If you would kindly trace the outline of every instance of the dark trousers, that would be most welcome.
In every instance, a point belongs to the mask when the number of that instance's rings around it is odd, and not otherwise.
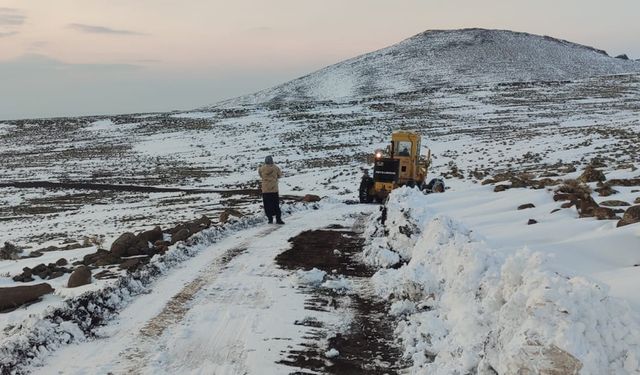
[[[268,218],[271,219],[275,216],[277,221],[281,219],[281,211],[279,205],[279,195],[276,191],[276,193],[264,193],[262,194],[265,213]]]

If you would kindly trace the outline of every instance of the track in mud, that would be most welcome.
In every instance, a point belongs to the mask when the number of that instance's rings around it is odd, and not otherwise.
[[[349,308],[353,311],[354,317],[345,331],[329,336],[328,330],[320,320],[306,320],[295,323],[307,327],[306,341],[300,345],[305,349],[283,352],[284,358],[279,363],[293,367],[306,369],[314,373],[343,374],[394,374],[404,367],[401,357],[401,350],[393,338],[394,323],[387,314],[388,306],[386,302],[365,294],[351,294],[347,296]],[[339,226],[333,226],[322,230],[306,231],[291,239],[292,247],[275,258],[276,262],[283,268],[292,270],[317,268],[335,276],[341,275],[350,279],[366,282],[376,271],[354,260],[354,255],[361,251],[364,241],[358,233]],[[323,289],[304,290],[309,294],[305,308],[311,310],[329,311],[346,298],[334,291]],[[328,359],[325,354],[328,348],[318,346],[322,339],[328,341],[329,347],[338,350],[339,356]],[[297,371],[293,374],[305,374],[309,372]]]

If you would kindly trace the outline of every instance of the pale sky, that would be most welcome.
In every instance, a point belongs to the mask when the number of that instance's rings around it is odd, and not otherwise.
[[[161,111],[194,108],[272,86],[351,57],[391,45],[425,30],[476,27],[506,29],[553,36],[605,50],[611,55],[626,53],[632,58],[640,58],[640,0],[324,0],[320,1],[288,0],[0,0],[0,119]]]

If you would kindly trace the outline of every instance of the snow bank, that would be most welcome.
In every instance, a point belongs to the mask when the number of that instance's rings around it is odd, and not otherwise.
[[[393,315],[405,316],[395,331],[405,346],[405,356],[413,362],[412,372],[435,374],[491,373],[490,369],[502,374],[528,370],[537,373],[553,370],[565,373],[599,374],[608,373],[634,373],[640,370],[640,318],[623,301],[610,297],[606,287],[584,277],[564,275],[554,270],[550,256],[531,252],[525,248],[506,255],[495,251],[463,225],[445,216],[431,214],[425,207],[425,197],[415,189],[399,189],[391,195],[386,208],[386,222],[371,220],[366,232],[379,234],[367,244],[364,255],[370,264],[379,264],[386,251],[395,253],[407,263],[397,269],[381,269],[372,277],[377,294],[396,301],[392,304]]]

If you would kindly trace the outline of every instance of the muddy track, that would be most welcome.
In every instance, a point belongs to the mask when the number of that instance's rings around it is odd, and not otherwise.
[[[375,271],[353,259],[362,249],[364,241],[359,233],[339,226],[335,226],[321,230],[306,231],[289,240],[292,244],[291,249],[279,255],[276,260],[281,267],[287,269],[303,269],[308,270],[315,267],[333,275],[341,275],[347,277],[360,287],[358,292],[344,296],[332,290],[320,289],[305,290],[309,295],[305,304],[307,310],[330,311],[345,302],[354,316],[347,329],[337,333],[330,333],[329,327],[325,327],[323,322],[312,320],[298,321],[297,325],[308,327],[305,337],[305,342],[300,343],[301,349],[293,349],[283,354],[284,358],[278,363],[310,371],[297,371],[292,374],[322,373],[331,374],[395,374],[405,366],[401,358],[401,351],[393,337],[394,321],[388,317],[388,303],[373,296],[368,291],[368,281]],[[327,358],[325,353],[329,348],[334,348],[340,353],[337,357]],[[319,345],[322,340],[328,342],[328,348]]]

